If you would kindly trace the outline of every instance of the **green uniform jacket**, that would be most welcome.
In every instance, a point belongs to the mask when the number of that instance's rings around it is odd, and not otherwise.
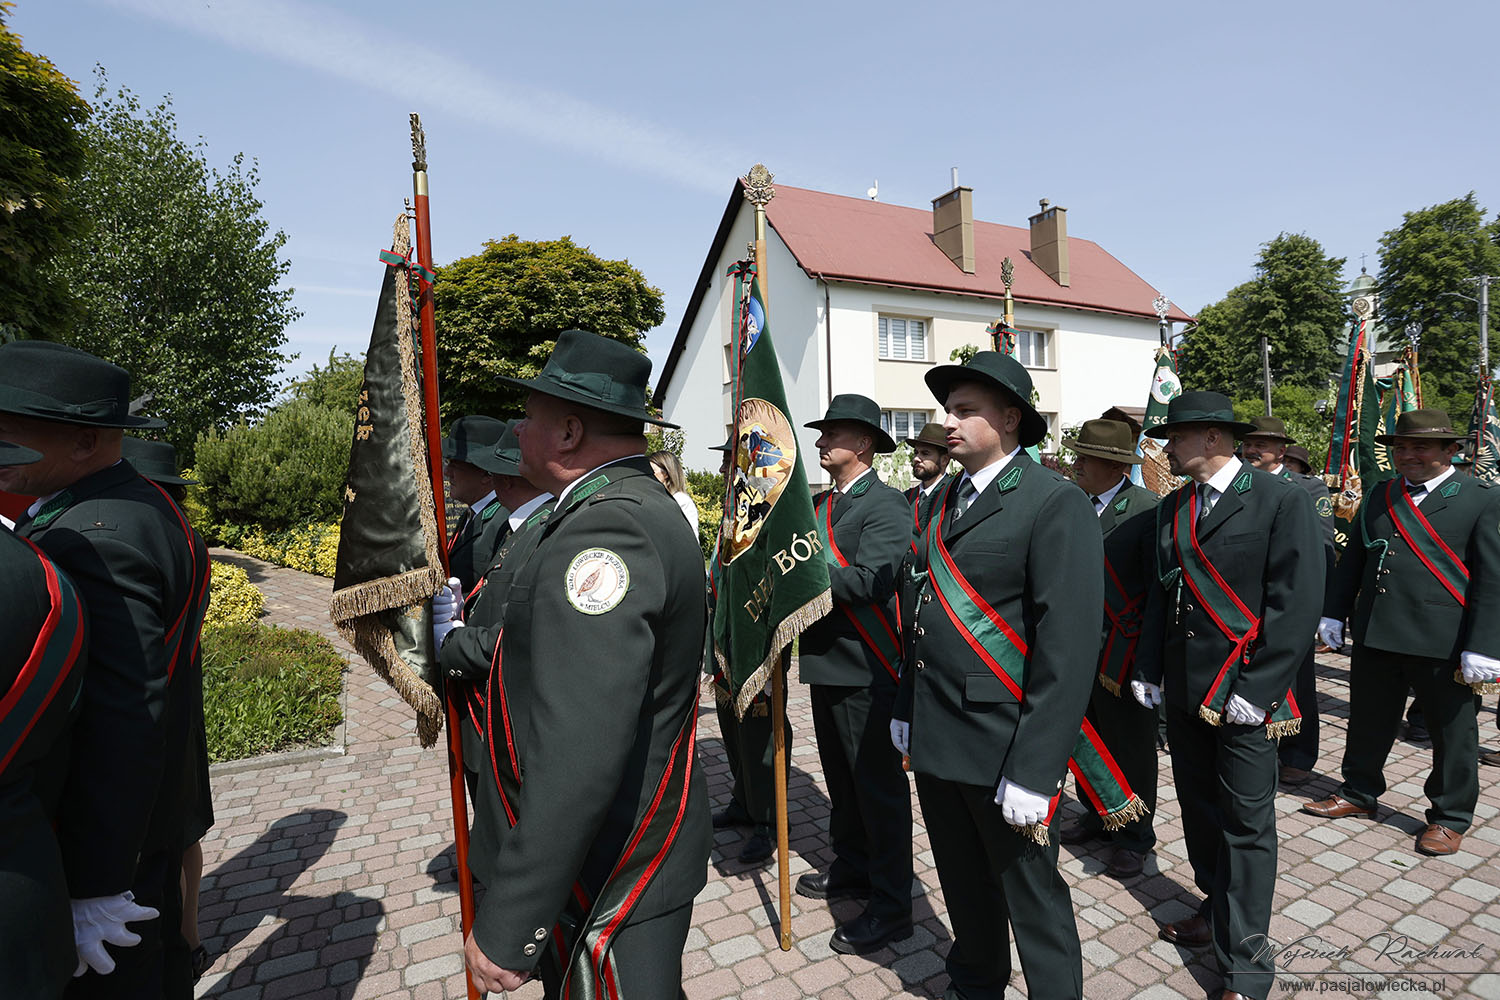
[[[57,826],[71,897],[88,898],[121,893],[132,886],[139,854],[165,845],[148,843],[148,827],[164,833],[182,830],[183,796],[174,776],[190,752],[191,716],[188,698],[172,699],[168,684],[202,685],[192,663],[198,624],[190,621],[208,564],[194,548],[179,509],[160,488],[140,477],[126,460],[78,481],[43,507],[35,519],[18,524],[17,533],[32,540],[72,578],[86,602],[91,637],[78,718],[74,727]],[[168,645],[173,626],[190,631],[185,641]]]
[[[1396,531],[1386,502],[1386,483],[1379,483],[1363,500],[1347,546],[1336,567],[1323,614],[1342,621],[1353,611],[1352,634],[1357,643],[1391,652],[1442,659],[1456,659],[1462,651],[1471,650],[1490,657],[1500,657],[1500,490],[1481,480],[1456,471],[1417,507],[1452,551],[1461,557],[1470,574],[1463,607],[1438,581]],[[1405,481],[1396,479],[1398,492]],[[1389,546],[1381,557],[1382,542]]]
[[[492,700],[503,703],[522,775],[519,794],[511,805],[517,819],[491,869],[494,873],[474,924],[475,939],[488,957],[505,969],[531,969],[552,944],[555,926],[577,892],[596,900],[643,817],[654,831],[638,845],[658,862],[654,875],[641,881],[631,920],[645,919],[689,904],[704,885],[712,835],[705,784],[696,766],[682,794],[655,800],[657,784],[670,761],[691,763],[705,619],[703,556],[692,533],[682,530],[682,511],[656,481],[645,458],[636,457],[605,467],[576,485],[547,522],[535,552],[511,581]]]
[[[1151,548],[1155,524],[1154,512],[1159,500],[1153,491],[1127,482],[1098,516],[1103,539],[1104,555],[1119,584],[1106,573],[1104,592],[1105,606],[1121,618],[1127,629],[1133,629],[1138,638],[1145,611],[1147,589],[1153,578],[1154,567]],[[1103,624],[1102,641],[1107,642],[1112,629],[1111,616],[1106,612]],[[1133,666],[1124,673],[1122,691],[1132,678]],[[1134,610],[1127,610],[1127,596],[1135,602]]]
[[[887,485],[871,469],[834,503],[831,518],[833,539],[850,565],[844,567],[828,564],[834,609],[802,633],[799,640],[799,677],[804,683],[856,687],[864,687],[884,677],[889,683],[889,673],[862,638],[841,605],[879,605],[896,628],[892,604],[897,571],[909,548],[912,528],[912,508],[901,492]],[[815,515],[821,520],[830,490],[814,496]]]
[[[88,635],[80,599],[68,578],[53,567],[56,596],[49,591],[46,558],[8,531],[0,529],[0,601],[6,612],[0,618],[0,692],[8,695],[0,715],[0,943],[0,997],[60,997],[76,966],[68,890],[59,848],[51,826],[60,790],[61,768],[46,768],[48,761],[62,763],[83,675]],[[60,616],[49,624],[49,612]]]
[[[507,520],[510,512],[497,499],[493,499],[479,512],[468,518],[462,528],[456,533],[449,546],[449,560],[450,574],[460,580],[464,595],[468,595],[493,564],[499,548],[508,532]]]
[[[1331,558],[1336,546],[1336,527],[1330,491],[1327,486],[1320,477],[1298,473],[1284,467],[1279,475],[1303,489],[1312,499],[1326,553]]]
[[[1242,462],[1232,484],[1198,525],[1197,534],[1204,553],[1253,614],[1262,617],[1260,632],[1230,691],[1269,713],[1280,707],[1314,638],[1324,581],[1325,563],[1316,515],[1300,487]],[[1165,700],[1192,712],[1200,706],[1234,647],[1181,581],[1172,539],[1173,511],[1196,486],[1191,482],[1165,497],[1157,509],[1154,552],[1158,585],[1149,588],[1145,626],[1137,657],[1136,677],[1162,686]]]
[[[1061,785],[1089,698],[1100,641],[1096,624],[1102,615],[1104,569],[1101,538],[1092,504],[1076,485],[1022,453],[1016,455],[1000,476],[972,499],[966,513],[942,535],[959,571],[1028,645],[1020,704],[966,641],[935,598],[926,571],[927,553],[921,539],[910,569],[919,582],[904,613],[903,632],[908,652],[894,715],[910,723],[910,769],[950,781],[996,787],[1003,776],[1028,789],[1050,795]],[[944,489],[950,505],[961,480],[957,478]],[[935,519],[944,506],[941,497],[930,513]]]

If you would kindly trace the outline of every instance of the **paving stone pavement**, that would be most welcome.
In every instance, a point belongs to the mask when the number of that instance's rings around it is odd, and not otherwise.
[[[346,673],[348,720],[344,754],[267,759],[263,764],[215,770],[215,826],[206,837],[200,919],[204,942],[216,959],[197,996],[238,1000],[396,998],[435,1000],[465,997],[445,754],[418,748],[410,712],[362,661]],[[1430,995],[1500,1000],[1500,794],[1493,785],[1500,769],[1483,768],[1476,822],[1457,855],[1439,859],[1415,854],[1412,838],[1422,827],[1430,749],[1398,740],[1386,772],[1389,785],[1378,819],[1317,820],[1296,810],[1335,789],[1347,720],[1347,657],[1319,657],[1319,698],[1324,730],[1319,779],[1277,795],[1280,858],[1271,937],[1304,950],[1283,953],[1275,996],[1309,990],[1402,998],[1427,984]],[[826,944],[836,921],[855,916],[859,905],[792,898],[793,949],[782,953],[776,940],[776,870],[737,862],[742,831],[717,833],[708,884],[697,901],[684,957],[684,989],[690,1000],[820,998],[843,1000],[942,996],[950,929],[920,811],[915,802],[915,936],[867,956],[837,956]],[[1099,1000],[1204,997],[1221,986],[1213,959],[1157,940],[1157,924],[1188,915],[1198,899],[1187,863],[1169,761],[1163,754],[1157,849],[1144,874],[1123,884],[1104,874],[1103,846],[1062,847],[1060,866],[1071,888],[1084,955],[1085,996]],[[789,710],[794,731],[789,797],[792,878],[829,860],[825,835],[828,810],[804,685],[792,684]],[[265,595],[268,621],[322,631],[349,652],[326,619],[330,581],[217,550],[246,569]],[[715,809],[727,802],[729,780],[712,705],[706,698],[698,729],[700,757]],[[1481,715],[1481,741],[1496,745],[1493,704]],[[1028,994],[1013,951],[1013,995]],[[513,995],[536,1000],[541,988],[532,982]]]

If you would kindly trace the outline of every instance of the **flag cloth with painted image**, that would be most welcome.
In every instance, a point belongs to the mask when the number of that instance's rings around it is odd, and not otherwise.
[[[1183,391],[1177,370],[1175,355],[1166,345],[1157,348],[1152,379],[1142,425],[1142,433],[1137,442],[1136,452],[1143,457],[1143,463],[1131,467],[1130,475],[1131,481],[1150,490],[1158,496],[1164,496],[1178,486],[1181,480],[1171,474],[1168,462],[1159,442],[1146,436],[1144,432],[1166,421],[1169,403]]]
[[[1500,481],[1500,418],[1495,405],[1493,378],[1482,378],[1477,394],[1475,406],[1471,414],[1469,441],[1464,446],[1472,450],[1473,464],[1470,471],[1475,477],[1493,482]]]
[[[833,609],[826,557],[822,550],[807,481],[753,263],[741,260],[728,269],[735,279],[738,320],[732,357],[733,439],[732,463],[726,482],[725,508],[713,576],[716,587],[713,633],[715,657],[733,695],[736,715],[742,716],[780,661],[782,653],[799,633]]]

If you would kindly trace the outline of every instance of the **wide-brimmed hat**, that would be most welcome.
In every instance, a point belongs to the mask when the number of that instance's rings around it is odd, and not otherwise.
[[[159,429],[166,425],[158,419],[130,415],[130,375],[126,370],[78,349],[47,341],[14,341],[0,345],[0,411],[52,421],[98,427]]]
[[[652,415],[646,410],[646,391],[651,370],[650,359],[625,343],[583,330],[567,330],[559,335],[553,350],[540,374],[532,380],[499,375],[501,381],[605,412],[638,419],[674,430],[678,425]]]
[[[1164,440],[1172,428],[1192,424],[1210,424],[1226,427],[1237,437],[1243,437],[1255,431],[1255,425],[1236,419],[1231,401],[1222,393],[1201,390],[1182,393],[1169,402],[1166,421],[1147,430],[1145,435]]]
[[[991,351],[978,352],[966,365],[941,365],[928,370],[925,375],[925,381],[938,400],[944,404],[955,382],[966,380],[995,384],[1013,398],[1012,404],[1020,408],[1023,414],[1019,429],[1020,444],[1024,447],[1036,445],[1047,436],[1047,422],[1030,403],[1033,387],[1031,378],[1025,368],[1011,356]]]
[[[1294,444],[1287,447],[1284,458],[1286,460],[1299,461],[1305,465],[1310,474],[1313,470],[1313,463],[1309,453],[1303,446]]]
[[[520,421],[511,419],[503,424],[503,430],[494,446],[487,455],[484,462],[474,462],[483,470],[492,474],[515,476],[522,476],[520,469],[521,452],[518,438],[514,428]]]
[[[806,423],[805,427],[821,430],[829,429],[829,425],[841,422],[851,422],[861,424],[872,432],[875,442],[875,453],[889,453],[895,451],[897,446],[894,440],[880,425],[880,412],[878,404],[874,400],[859,394],[850,393],[833,396],[823,419]]]
[[[1375,436],[1376,443],[1386,445],[1393,444],[1396,438],[1405,437],[1438,440],[1448,442],[1462,441],[1467,437],[1467,433],[1455,429],[1446,411],[1435,408],[1422,408],[1399,413],[1393,433]]]
[[[142,477],[163,485],[199,485],[199,481],[182,477],[174,446],[167,442],[146,440],[126,435],[122,440],[122,455]]]
[[[1128,423],[1116,420],[1097,418],[1083,422],[1076,437],[1064,437],[1062,444],[1078,454],[1133,465],[1141,464],[1142,457],[1135,453],[1135,438]]]
[[[43,458],[42,454],[26,447],[5,441],[0,441],[0,467],[6,467],[32,464]]]
[[[444,459],[448,461],[462,461],[476,466],[488,472],[487,463],[492,463],[494,450],[507,426],[506,422],[492,417],[481,415],[467,415],[455,419],[450,426],[448,436],[443,439],[441,447]]]
[[[1254,417],[1250,422],[1254,429],[1248,432],[1245,436],[1252,436],[1279,439],[1288,444],[1292,444],[1296,440],[1287,434],[1283,420],[1275,416],[1265,415]]]
[[[914,445],[919,444],[926,444],[947,451],[948,447],[945,428],[941,423],[933,422],[927,422],[917,435],[905,439],[905,443]]]

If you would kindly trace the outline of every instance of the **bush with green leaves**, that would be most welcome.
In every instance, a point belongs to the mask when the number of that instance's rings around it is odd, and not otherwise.
[[[340,698],[344,659],[330,642],[315,633],[252,622],[205,630],[202,637],[204,711],[210,761],[219,762],[300,747],[326,744],[343,716]]]
[[[203,624],[205,630],[252,622],[264,612],[264,598],[260,590],[251,583],[245,570],[232,564],[223,562],[213,562],[210,589],[210,600]]]
[[[342,489],[345,485],[354,417],[305,400],[292,400],[270,411],[264,419],[254,424],[242,422],[221,433],[211,430],[198,438],[195,471],[205,486],[201,494],[211,519],[218,524],[256,525],[273,532],[313,522],[338,521],[343,509]]]

